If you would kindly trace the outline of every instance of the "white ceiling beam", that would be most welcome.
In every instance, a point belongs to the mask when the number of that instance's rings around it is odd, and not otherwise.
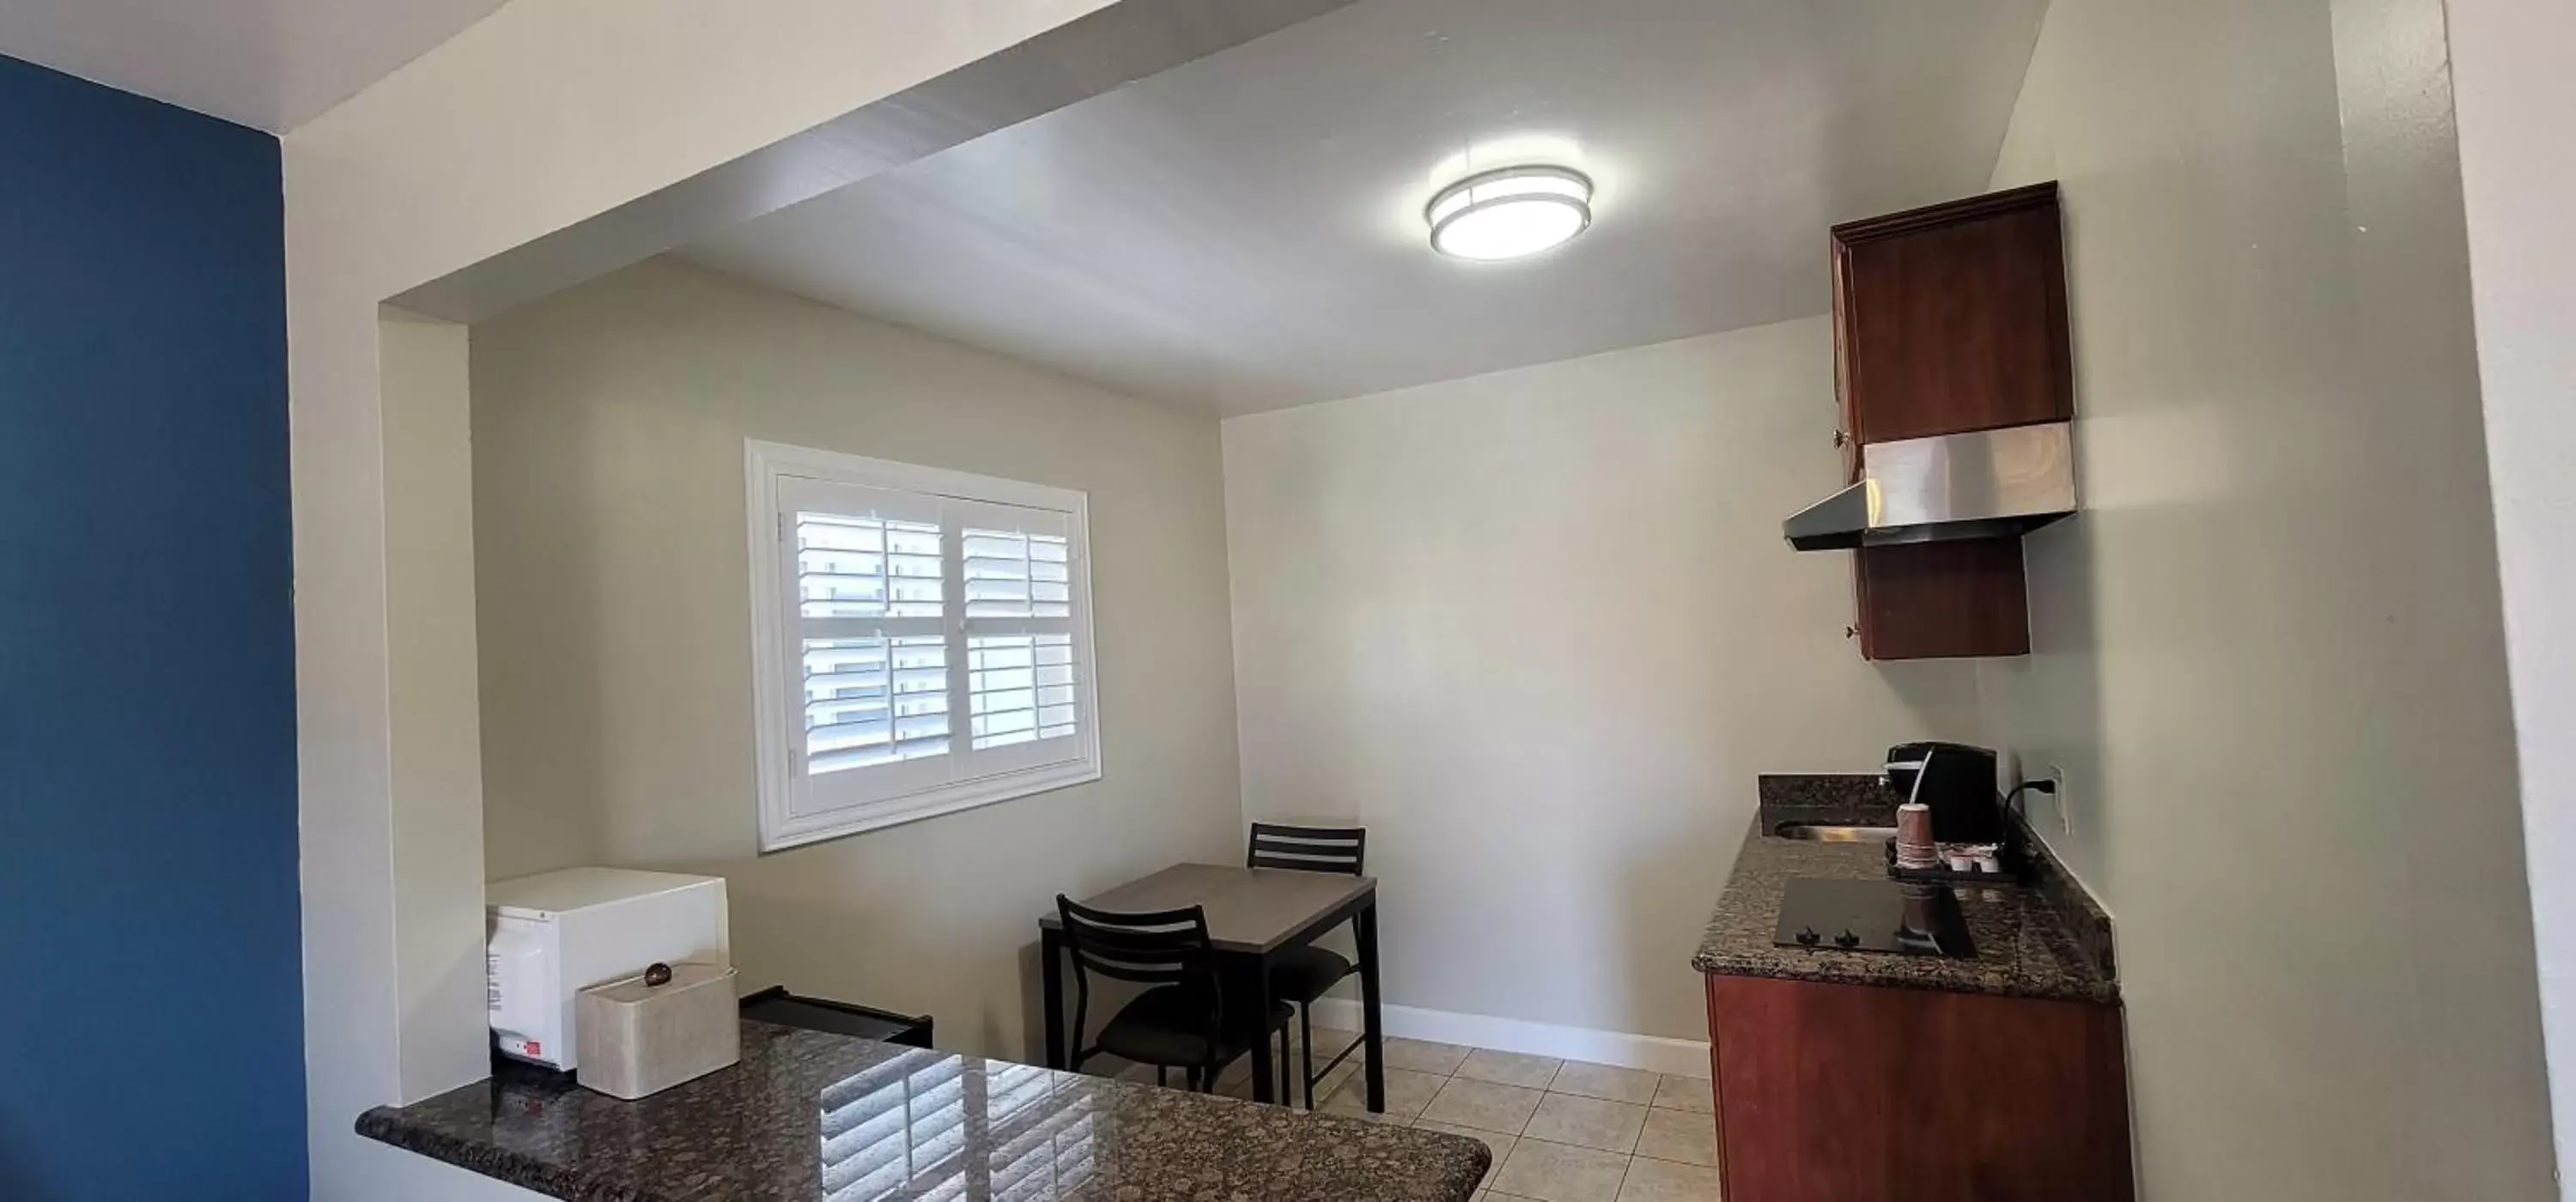
[[[711,232],[759,217],[1345,6],[1354,0],[1124,0],[790,138],[398,295],[390,302],[418,314],[469,323],[687,244]]]

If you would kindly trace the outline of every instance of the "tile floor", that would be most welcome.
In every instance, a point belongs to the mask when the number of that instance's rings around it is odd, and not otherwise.
[[[1355,1054],[1319,1085],[1320,1110],[1481,1138],[1492,1149],[1494,1164],[1476,1197],[1481,1202],[1714,1202],[1719,1196],[1711,1093],[1708,1080],[1401,1038],[1387,1040],[1386,1113],[1369,1115]],[[1220,1078],[1220,1092],[1249,1097],[1250,1062],[1244,1059]],[[1354,1037],[1318,1030],[1315,1042],[1327,1057]]]

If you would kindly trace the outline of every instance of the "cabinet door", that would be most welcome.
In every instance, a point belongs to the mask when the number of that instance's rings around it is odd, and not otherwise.
[[[1856,441],[1867,444],[2065,419],[2073,414],[2062,238],[2056,187],[2051,183],[1834,227],[1838,377]]]
[[[2132,1197],[2123,1042],[2118,1008],[2094,1004],[1713,975],[1707,979],[1726,1202],[2121,1202]]]
[[[1850,326],[1846,306],[1848,291],[1846,276],[1847,261],[1838,243],[1833,258],[1833,308],[1835,345],[1836,423],[1833,441],[1841,453],[1845,484],[1858,483],[1862,472],[1861,442],[1854,410],[1854,395],[1850,379],[1851,351],[1845,340]]]
[[[2021,539],[1989,538],[1869,547],[1854,552],[1855,590],[1863,658],[1874,661],[2027,655],[2030,647],[2027,589]]]

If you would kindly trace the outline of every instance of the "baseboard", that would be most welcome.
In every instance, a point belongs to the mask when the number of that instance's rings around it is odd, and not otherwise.
[[[1709,1045],[1705,1042],[1551,1024],[1493,1016],[1385,1004],[1381,1013],[1387,1036],[1425,1040],[1661,1072],[1704,1079],[1710,1076]],[[1315,1002],[1313,1012],[1317,1024],[1343,1030],[1359,1030],[1362,1024],[1359,1001],[1328,997]]]

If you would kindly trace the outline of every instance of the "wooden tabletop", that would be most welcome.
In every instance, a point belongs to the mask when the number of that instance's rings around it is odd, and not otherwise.
[[[1274,950],[1326,915],[1374,890],[1374,877],[1277,869],[1257,869],[1225,865],[1179,864],[1080,901],[1083,906],[1112,911],[1159,911],[1198,905],[1204,908],[1213,947],[1221,951],[1259,953]],[[1040,920],[1043,928],[1060,928],[1060,916],[1050,913]]]

